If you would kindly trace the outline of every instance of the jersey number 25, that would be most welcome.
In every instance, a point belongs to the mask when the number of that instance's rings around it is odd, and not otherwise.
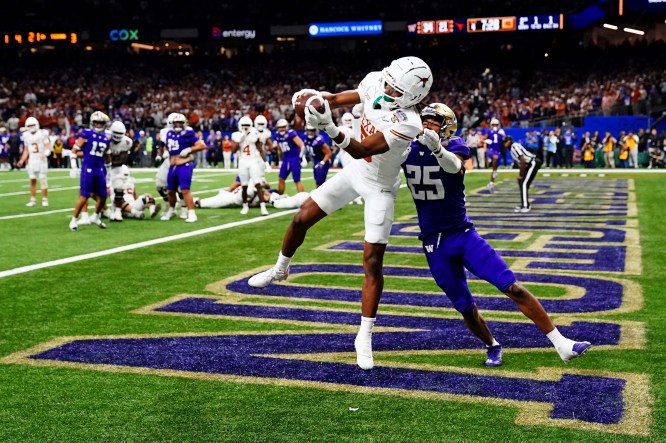
[[[407,183],[415,200],[439,200],[445,198],[445,190],[442,181],[438,178],[432,178],[430,174],[435,174],[442,169],[440,166],[424,166],[406,165],[406,173]],[[414,186],[421,188],[417,191]]]

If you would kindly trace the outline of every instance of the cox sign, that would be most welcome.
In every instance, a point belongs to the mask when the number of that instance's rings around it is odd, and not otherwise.
[[[112,41],[118,41],[137,40],[139,39],[138,32],[140,31],[137,29],[115,29],[109,32],[109,36]]]

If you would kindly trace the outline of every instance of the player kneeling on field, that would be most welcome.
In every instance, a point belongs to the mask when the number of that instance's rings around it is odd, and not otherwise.
[[[114,203],[116,207],[120,209],[123,217],[128,218],[145,219],[144,211],[147,207],[151,218],[157,216],[161,209],[161,205],[157,203],[152,195],[147,193],[139,196],[136,191],[134,177],[131,177],[129,168],[125,165],[122,165],[120,174],[116,179],[114,183]],[[118,191],[123,192],[119,199],[118,195]],[[123,221],[117,219],[113,219],[116,221]]]

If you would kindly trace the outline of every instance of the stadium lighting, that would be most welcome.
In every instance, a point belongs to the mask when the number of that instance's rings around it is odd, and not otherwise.
[[[644,35],[645,33],[644,31],[640,30],[633,29],[631,28],[626,28],[626,27],[622,29],[626,32],[640,35]]]
[[[154,48],[154,46],[140,43],[132,43],[131,46],[132,48],[139,49],[153,50]]]
[[[614,30],[618,30],[618,26],[610,24],[606,24],[606,23],[602,25],[605,28]]]

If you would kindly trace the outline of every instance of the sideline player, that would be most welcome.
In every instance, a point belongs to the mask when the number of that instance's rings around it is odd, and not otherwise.
[[[25,122],[26,131],[22,135],[22,142],[24,146],[23,155],[16,165],[20,168],[27,162],[26,168],[28,173],[30,186],[30,201],[25,205],[33,208],[36,204],[36,186],[37,178],[39,178],[42,198],[42,206],[48,207],[48,185],[47,181],[48,163],[48,157],[51,152],[51,144],[48,135],[48,131],[40,129],[38,120],[34,117],[28,117]]]
[[[529,201],[529,188],[542,164],[540,159],[526,149],[520,144],[515,142],[511,136],[507,136],[504,141],[505,147],[509,148],[513,159],[519,164],[519,174],[517,178],[520,193],[521,205],[514,208],[514,212],[525,213],[531,211],[531,205]]]
[[[487,347],[486,366],[500,366],[502,362],[502,347],[494,338],[485,320],[480,314],[466,281],[465,268],[480,278],[492,284],[514,301],[518,308],[549,338],[562,360],[566,362],[583,354],[590,346],[590,342],[576,342],[564,337],[555,327],[543,307],[531,292],[518,283],[515,276],[495,250],[478,234],[466,213],[464,187],[464,161],[470,158],[470,149],[460,137],[456,137],[457,123],[455,115],[449,107],[439,102],[425,107],[421,114],[424,132],[417,140],[412,142],[410,152],[403,166],[409,187],[416,207],[424,250],[433,278],[462,315],[467,326]]]
[[[251,180],[256,190],[256,195],[258,196],[261,215],[268,215],[262,189],[262,184],[264,180],[264,173],[265,167],[262,141],[260,141],[257,129],[253,127],[253,122],[249,116],[244,116],[239,120],[238,131],[232,134],[232,150],[239,158],[238,173],[242,190],[242,205],[241,214],[245,215],[249,213],[248,187]]]
[[[360,195],[364,197],[365,240],[363,258],[365,276],[362,291],[362,315],[360,328],[355,341],[358,365],[363,369],[371,369],[374,365],[372,353],[372,331],[384,282],[383,275],[383,259],[393,221],[394,205],[401,180],[400,169],[411,142],[422,129],[421,119],[416,107],[427,95],[434,80],[428,64],[416,57],[404,57],[394,61],[382,71],[370,72],[355,90],[324,96],[325,112],[320,114],[311,106],[305,109],[306,123],[325,131],[339,147],[361,161],[355,161],[311,193],[310,198],[305,201],[288,228],[275,266],[250,278],[248,284],[253,287],[264,288],[274,281],[287,279],[289,264],[298,248],[302,243],[309,228],[328,215],[341,208]],[[352,106],[363,102],[363,113],[361,121],[361,141],[356,141],[333,124],[330,107]],[[313,90],[302,90],[294,95],[293,102],[304,92],[317,93]]]
[[[278,186],[278,193],[284,193],[285,187],[285,181],[290,173],[299,193],[304,191],[301,181],[301,168],[307,164],[305,157],[305,146],[303,142],[297,134],[295,130],[289,128],[288,122],[284,119],[279,119],[276,124],[276,132],[275,143],[278,149],[278,156],[282,162],[280,168]]]
[[[492,170],[489,183],[488,183],[487,188],[490,193],[494,193],[494,182],[498,175],[498,170],[500,150],[505,134],[504,130],[500,128],[500,123],[498,119],[492,118],[490,124],[491,128],[490,132],[484,142],[487,146],[486,153],[486,159],[491,159],[491,168]]]
[[[101,215],[107,200],[106,167],[110,162],[110,152],[111,134],[106,131],[109,121],[109,117],[101,111],[95,111],[90,118],[90,129],[82,130],[72,149],[72,155],[83,159],[80,175],[80,195],[69,225],[70,231],[78,231],[77,218],[86,205],[89,198],[94,194],[96,202],[95,211],[93,215],[89,217],[89,221],[103,229],[107,227],[101,220]]]
[[[326,180],[328,171],[331,165],[331,157],[332,155],[330,147],[326,143],[315,127],[311,126],[306,126],[306,136],[304,140],[304,143],[308,151],[313,163],[313,173],[316,186],[317,187],[321,186]]]
[[[177,192],[179,188],[183,194],[183,202],[187,208],[186,223],[192,223],[198,220],[195,212],[193,199],[190,188],[194,169],[194,156],[191,154],[208,149],[203,141],[199,139],[194,131],[187,126],[187,118],[182,114],[176,114],[172,119],[173,128],[167,132],[166,143],[169,154],[169,169],[167,179],[168,208],[160,219],[166,222],[175,216],[175,207],[177,200]]]

